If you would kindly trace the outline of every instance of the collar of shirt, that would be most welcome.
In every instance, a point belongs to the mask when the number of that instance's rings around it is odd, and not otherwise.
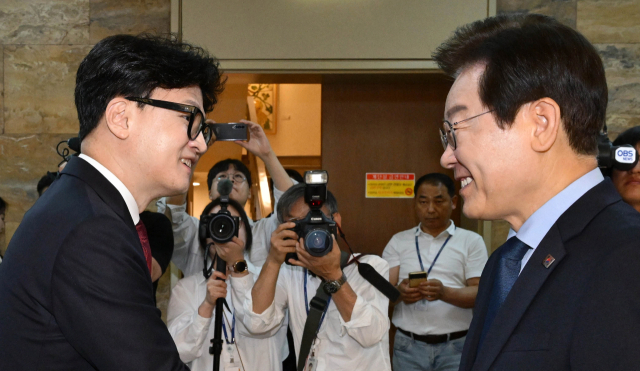
[[[441,237],[444,233],[448,233],[448,234],[453,236],[455,233],[456,228],[455,224],[452,219],[451,221],[450,219],[450,223],[447,229],[446,229],[437,236],[432,238],[437,238]],[[416,229],[415,234],[417,236],[425,235],[432,236],[422,231],[421,226],[421,222]]]
[[[116,188],[123,198],[131,215],[134,225],[138,223],[140,219],[139,214],[139,210],[136,202],[133,196],[124,184],[109,170],[97,161],[90,157],[85,154],[80,154],[79,157],[85,160],[97,170]]]
[[[515,236],[532,248],[524,256],[521,263],[521,271],[544,237],[562,214],[581,197],[592,188],[604,180],[602,173],[597,167],[572,183],[563,190],[548,201],[528,218],[517,233],[512,229],[510,229],[507,239]]]

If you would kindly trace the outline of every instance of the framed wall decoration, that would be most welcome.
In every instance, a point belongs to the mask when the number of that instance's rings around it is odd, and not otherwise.
[[[277,128],[277,84],[248,84],[248,96],[253,98],[255,106],[257,118],[257,123],[262,126],[266,134],[276,134]]]

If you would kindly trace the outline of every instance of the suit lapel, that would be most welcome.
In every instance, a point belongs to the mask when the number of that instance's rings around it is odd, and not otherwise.
[[[495,318],[491,328],[487,334],[485,339],[471,370],[476,371],[483,371],[488,370],[506,343],[545,281],[555,269],[559,267],[566,254],[564,243],[582,232],[593,218],[607,206],[622,200],[610,180],[606,179],[594,187],[579,199],[566,211],[561,216],[545,236],[525,266]],[[477,346],[487,308],[479,309],[479,316],[473,318],[475,342],[474,351]],[[487,306],[490,292],[485,290],[482,302],[477,301],[475,305],[482,305]],[[547,268],[542,264],[549,254],[556,260]],[[492,282],[487,289],[491,290]]]
[[[484,322],[488,308],[491,290],[495,276],[494,273],[499,254],[493,253],[489,258],[482,273],[478,288],[478,292],[473,310],[473,316],[465,342],[460,367],[461,371],[471,370],[476,358],[478,344],[482,331],[482,326]]]
[[[527,309],[548,277],[560,264],[566,253],[560,234],[556,226],[554,225],[537,248],[525,266],[495,318],[479,352],[473,368],[474,371],[488,370],[491,365],[504,346]],[[546,269],[542,263],[549,254],[556,258],[554,263]]]

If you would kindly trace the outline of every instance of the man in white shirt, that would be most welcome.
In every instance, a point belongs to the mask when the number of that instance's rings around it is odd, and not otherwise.
[[[321,284],[326,289],[328,284],[338,289],[331,296],[310,353],[309,361],[316,361],[315,370],[390,370],[388,346],[388,299],[361,276],[355,263],[340,269],[340,249],[334,238],[332,250],[323,257],[312,257],[304,248],[296,233],[290,229],[296,225],[291,221],[303,219],[311,210],[304,200],[305,184],[299,184],[290,188],[281,198],[278,208],[279,219],[282,223],[272,235],[270,253],[254,286],[251,277],[231,277],[232,295],[238,319],[243,321],[248,330],[255,334],[268,334],[278,330],[288,308],[296,352],[299,357],[308,306]],[[388,278],[388,264],[381,258],[369,255],[361,257],[359,261],[368,263],[383,277]],[[321,210],[339,225],[341,220],[335,199],[328,191],[327,200]],[[298,260],[290,259],[291,265],[283,265],[286,253],[298,253]]]
[[[458,369],[466,335],[471,319],[480,276],[487,260],[487,251],[481,236],[475,233],[455,226],[450,217],[457,202],[453,180],[445,174],[432,173],[423,176],[417,180],[414,188],[416,216],[420,222],[418,226],[394,235],[386,247],[382,256],[389,264],[389,282],[398,286],[401,296],[393,311],[393,322],[398,330],[395,335],[393,364],[395,370],[445,371]],[[428,272],[428,277],[416,287],[409,287],[409,272]]]

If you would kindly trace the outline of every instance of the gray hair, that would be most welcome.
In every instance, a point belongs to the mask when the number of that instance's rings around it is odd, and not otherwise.
[[[294,185],[287,190],[280,198],[277,205],[277,215],[279,223],[284,223],[285,215],[290,215],[291,209],[297,200],[304,197],[306,185],[307,184],[301,183]],[[327,191],[327,199],[325,203],[330,213],[329,217],[338,212],[338,206],[337,201],[333,194],[329,191]]]

